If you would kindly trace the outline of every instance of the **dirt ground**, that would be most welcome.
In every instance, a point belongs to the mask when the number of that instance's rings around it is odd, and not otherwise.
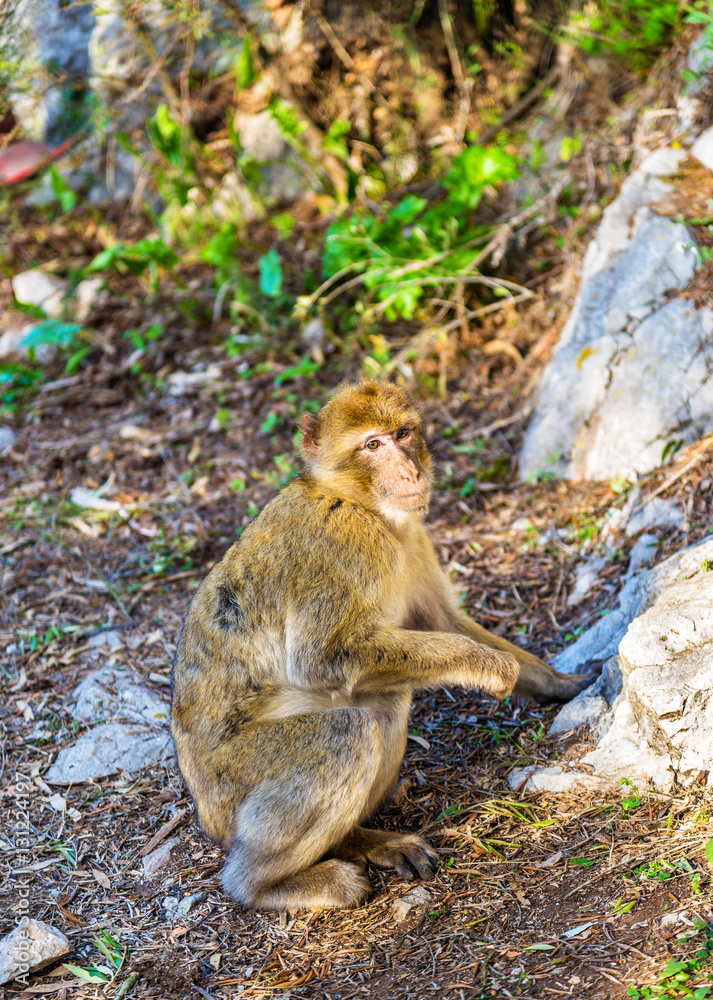
[[[443,859],[418,906],[394,906],[415,887],[393,873],[370,870],[374,897],[356,911],[273,914],[246,912],[221,891],[222,853],[200,834],[174,761],[74,787],[49,787],[43,776],[61,749],[74,743],[87,727],[73,718],[76,684],[101,665],[125,666],[156,694],[168,700],[170,666],[182,617],[194,588],[258,510],[298,468],[293,437],[306,403],[321,403],[341,379],[358,376],[365,354],[360,342],[326,352],[317,375],[295,374],[307,352],[292,328],[278,325],[265,345],[229,356],[224,327],[211,321],[215,293],[199,264],[156,293],[134,279],[112,276],[107,304],[93,319],[92,349],[80,371],[66,375],[64,356],[44,363],[44,379],[3,420],[19,437],[0,461],[0,809],[0,935],[17,925],[19,879],[30,885],[30,915],[58,927],[73,943],[68,962],[84,970],[107,965],[109,981],[91,984],[59,965],[0,989],[1,997],[137,998],[424,998],[534,998],[707,997],[713,995],[713,872],[703,850],[713,835],[712,802],[703,785],[666,795],[629,785],[595,797],[514,794],[506,782],[511,769],[538,761],[573,767],[591,742],[586,730],[548,737],[555,708],[489,700],[459,689],[416,697],[401,784],[373,819],[374,825],[424,834]],[[413,388],[423,415],[438,472],[429,525],[441,563],[464,595],[465,608],[484,625],[549,659],[615,605],[634,539],[617,538],[613,557],[584,602],[568,604],[577,566],[597,549],[607,511],[625,501],[609,484],[519,483],[516,458],[527,416],[527,401],[571,305],[588,228],[597,216],[553,220],[543,239],[511,251],[508,274],[536,293],[518,312],[504,310],[418,358]],[[28,320],[13,311],[9,274],[47,261],[80,268],[105,245],[92,215],[52,221],[19,207],[0,224],[5,272],[0,279],[0,329]],[[681,529],[658,530],[657,561],[709,534],[713,504],[713,453],[693,447],[641,484],[642,500],[656,493],[674,499],[687,513]],[[632,152],[632,128],[589,142],[572,172],[591,179],[591,199],[611,197]],[[592,86],[580,99],[581,125],[594,133],[612,105]],[[254,277],[269,235],[256,224],[238,253],[246,275]],[[170,838],[177,838],[169,864],[153,879],[143,874],[143,857]],[[29,856],[15,845],[23,816],[17,803],[29,784]],[[144,234],[140,223],[128,216],[111,220],[115,237],[129,241]],[[87,509],[71,499],[78,486],[96,493],[118,509]],[[307,203],[296,208],[296,246],[319,214]],[[366,45],[361,76],[380,73],[381,46]],[[351,89],[340,80],[331,114],[350,115]],[[286,279],[312,264],[308,244],[286,263]],[[710,297],[711,269],[702,269],[690,295]],[[160,323],[161,335],[140,348],[127,332],[147,330]],[[406,345],[416,330],[390,329],[392,346]],[[196,894],[193,907],[178,915],[170,902]],[[316,45],[314,59],[325,64],[329,34]],[[687,198],[669,212],[695,214]],[[447,76],[447,53],[434,72]]]
[[[127,371],[130,345],[106,338],[117,350],[106,352],[79,377],[62,377],[62,361],[17,419],[19,439],[1,466],[3,700],[3,904],[0,932],[13,928],[17,877],[13,805],[19,781],[29,778],[35,788],[29,812],[35,844],[22,869],[31,884],[31,915],[59,927],[73,942],[72,964],[86,968],[104,961],[92,936],[105,930],[120,944],[114,981],[105,987],[84,983],[61,968],[33,976],[29,990],[7,985],[6,996],[63,995],[157,997],[417,997],[440,993],[458,997],[621,997],[631,985],[656,982],[669,958],[685,961],[701,944],[693,922],[711,920],[711,871],[702,850],[713,831],[705,791],[683,789],[672,797],[629,787],[597,799],[514,795],[505,782],[511,768],[534,760],[573,764],[589,742],[586,731],[548,738],[550,710],[453,691],[417,698],[401,785],[373,823],[424,833],[442,855],[442,868],[427,886],[428,900],[399,920],[392,905],[415,887],[390,873],[372,871],[374,899],[356,911],[282,915],[250,913],[229,902],[220,887],[221,853],[195,829],[191,806],[173,762],[60,791],[72,813],[54,811],[43,775],[59,749],[74,742],[84,727],[73,720],[73,689],[87,673],[106,663],[126,665],[159,696],[168,697],[169,669],[180,621],[193,587],[289,472],[296,412],[306,399],[319,401],[354,366],[321,372],[318,379],[276,384],[291,362],[288,352],[248,379],[210,338],[188,347],[170,339],[152,367],[170,369],[171,350],[183,352],[183,368],[219,366],[215,380],[174,389],[167,370],[159,382]],[[521,366],[471,352],[468,364],[452,364],[445,398],[419,393],[440,477],[429,525],[441,560],[465,595],[466,606],[482,623],[549,657],[614,604],[632,540],[626,540],[586,602],[568,607],[574,568],[594,545],[606,510],[623,500],[607,485],[519,484],[511,471],[521,430],[516,392],[547,355],[533,350]],[[659,559],[709,531],[713,457],[705,451],[664,491],[687,510],[687,524],[674,535],[661,533]],[[153,881],[142,874],[142,856],[169,836],[179,838],[168,865]],[[82,509],[69,499],[79,485],[123,504],[123,514]],[[686,453],[643,486],[649,494],[692,462]],[[163,900],[199,893],[191,912],[175,919]],[[94,644],[106,631],[119,632],[121,643],[111,649]],[[155,301],[140,308],[166,315],[168,304]],[[130,324],[130,316],[113,314],[115,329]],[[483,471],[496,467],[506,475],[489,481]],[[478,441],[476,457],[457,447]],[[528,327],[539,336],[537,305]],[[711,966],[703,964],[698,985],[705,985]]]

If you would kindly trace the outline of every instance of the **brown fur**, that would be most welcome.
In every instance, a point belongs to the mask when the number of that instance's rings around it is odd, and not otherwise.
[[[225,889],[241,903],[261,908],[293,909],[356,905],[367,897],[369,886],[362,867],[367,862],[425,876],[436,866],[436,853],[417,836],[380,833],[360,826],[394,787],[403,756],[412,691],[450,685],[482,689],[501,699],[510,693],[568,698],[591,679],[561,675],[534,656],[487,632],[463,614],[421,522],[431,493],[431,465],[418,414],[404,392],[394,386],[369,383],[343,386],[317,416],[305,416],[303,446],[307,470],[271,501],[204,581],[193,601],[181,631],[173,672],[172,725],[179,765],[193,797],[202,829],[230,853],[223,875]]]

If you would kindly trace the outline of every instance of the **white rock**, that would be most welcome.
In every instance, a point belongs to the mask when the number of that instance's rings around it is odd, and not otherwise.
[[[588,594],[594,585],[600,572],[608,562],[608,557],[604,556],[590,559],[578,567],[575,573],[575,579],[573,589],[567,599],[567,604],[571,606],[583,600]]]
[[[129,670],[111,667],[103,667],[87,675],[75,690],[76,703],[74,718],[84,721],[127,720],[145,723],[158,728],[168,727],[170,704],[158,697],[137,681],[135,675]],[[114,632],[114,638],[118,640],[118,634]]]
[[[549,767],[532,767],[516,768],[511,771],[508,777],[508,783],[511,790],[521,793],[547,792],[564,793],[576,793],[588,790],[602,789],[604,783],[591,775],[576,771],[565,771],[560,765],[553,765]]]
[[[636,573],[648,568],[655,558],[658,542],[657,536],[645,532],[636,542],[630,551],[629,562],[626,573],[627,579]]]
[[[547,472],[572,480],[627,478],[633,480],[657,467],[671,441],[693,442],[713,428],[713,381],[707,376],[713,361],[713,310],[680,298],[669,299],[669,293],[683,287],[694,274],[698,257],[687,227],[655,214],[648,206],[672,191],[662,176],[677,169],[683,150],[661,149],[652,154],[623,185],[620,196],[606,209],[598,231],[587,252],[583,268],[581,291],[552,358],[537,387],[535,410],[523,444],[518,465],[525,480]]]
[[[103,277],[94,276],[82,280],[76,287],[72,304],[74,317],[78,322],[83,323],[87,321],[94,310],[104,305],[108,298]]]
[[[638,169],[624,180],[619,196],[605,209],[595,237],[589,244],[583,266],[582,283],[609,266],[627,247],[645,219],[641,209],[671,194],[671,184],[665,178],[675,173],[687,154],[684,150],[662,147],[645,157]]]
[[[689,547],[663,561],[647,571],[633,575],[626,583],[619,595],[619,604],[610,614],[605,616],[554,659],[554,667],[566,673],[575,673],[581,671],[589,660],[601,661],[617,655],[619,644],[631,622],[649,608],[666,587],[701,570],[701,563],[713,559],[713,538],[698,545]]]
[[[620,646],[620,659],[627,678],[627,696],[649,745],[662,755],[668,756],[681,781],[695,778],[700,771],[709,771],[713,754],[713,572],[700,569],[692,577],[665,590],[645,613],[632,622]]]
[[[696,139],[691,148],[691,154],[701,162],[704,166],[713,172],[713,127],[706,130]]]
[[[169,863],[172,849],[181,842],[178,837],[173,837],[166,841],[144,858],[142,864],[144,877],[151,878]]]
[[[651,783],[661,790],[668,791],[673,787],[674,775],[669,758],[658,754],[648,745],[640,729],[632,707],[622,694],[615,704],[612,722],[597,748],[582,757],[581,763],[592,766],[596,777],[611,785],[619,784],[623,780],[631,780],[643,790]]]
[[[0,940],[0,984],[7,983],[20,976],[26,984],[26,974],[40,970],[50,963],[67,954],[72,950],[69,940],[62,932],[44,922],[24,917],[15,929]]]
[[[48,274],[39,269],[34,269],[16,274],[12,280],[12,286],[15,297],[21,304],[39,307],[43,309],[46,315],[51,318],[58,318],[62,316],[64,308],[63,301],[68,289],[68,283],[55,275]]]
[[[418,887],[407,894],[394,901],[391,907],[391,913],[396,921],[400,922],[406,919],[415,912],[428,906],[432,900],[431,894],[424,887]]]
[[[0,455],[4,454],[10,450],[17,440],[17,435],[10,428],[0,427]]]
[[[527,531],[529,529],[533,526],[533,522],[528,518],[523,516],[515,519],[509,526],[509,530],[519,532]]]
[[[158,761],[169,758],[173,750],[170,735],[143,726],[111,722],[106,725],[98,726],[81,736],[73,746],[60,750],[55,761],[44,777],[47,782],[57,784],[74,784],[107,776],[118,772],[135,773]]]

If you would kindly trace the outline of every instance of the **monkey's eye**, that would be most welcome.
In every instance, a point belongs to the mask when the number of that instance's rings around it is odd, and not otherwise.
[[[396,435],[396,439],[404,439],[409,436],[410,432],[410,428],[406,427],[402,427],[404,428],[399,429]]]
[[[377,439],[372,439],[367,442],[365,447],[370,450],[374,451],[378,449],[380,445],[380,441]]]

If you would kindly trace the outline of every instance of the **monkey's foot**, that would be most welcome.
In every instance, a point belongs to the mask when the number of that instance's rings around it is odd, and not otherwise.
[[[258,909],[295,911],[325,908],[352,908],[365,901],[371,891],[371,887],[361,865],[342,860],[332,859],[321,862],[271,885],[260,884],[253,874],[244,878],[239,857],[230,856],[223,871],[223,885],[231,896],[246,905]]]
[[[438,853],[416,834],[401,834],[358,827],[342,842],[329,853],[338,857],[369,862],[380,868],[394,868],[404,879],[413,880],[415,870],[422,879],[430,878],[439,866]]]

